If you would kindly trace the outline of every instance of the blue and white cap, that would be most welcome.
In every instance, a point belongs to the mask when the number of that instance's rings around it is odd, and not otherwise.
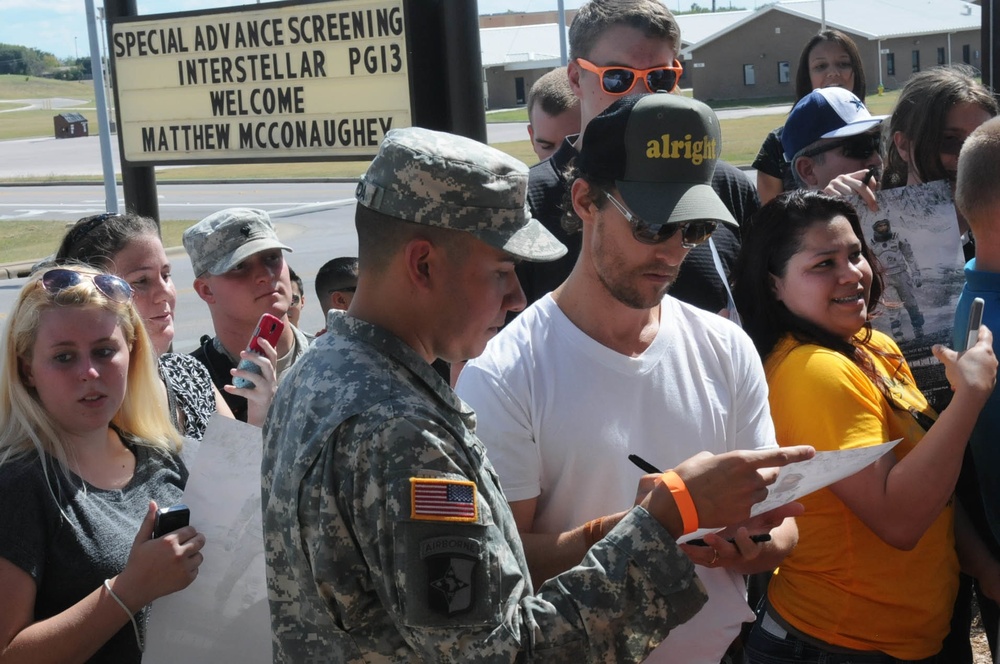
[[[786,160],[791,162],[797,154],[819,140],[857,135],[866,132],[880,124],[888,115],[872,116],[862,101],[853,93],[845,88],[829,87],[814,90],[798,102],[791,111],[782,130],[781,140]]]

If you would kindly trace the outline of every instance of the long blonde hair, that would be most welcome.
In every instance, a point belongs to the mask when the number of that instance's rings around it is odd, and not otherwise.
[[[42,312],[57,307],[95,307],[115,314],[129,348],[129,363],[125,396],[122,404],[110,423],[135,440],[129,441],[167,453],[179,453],[183,439],[173,423],[160,383],[154,351],[141,319],[132,302],[120,303],[104,296],[91,277],[102,273],[89,267],[69,266],[64,268],[89,277],[56,293],[48,293],[41,283],[43,274],[39,274],[24,285],[10,314],[4,336],[3,367],[0,377],[0,465],[37,454],[46,469],[46,454],[57,460],[63,471],[67,473],[72,452],[62,441],[55,421],[42,405],[33,388],[28,387],[20,364],[31,360]]]

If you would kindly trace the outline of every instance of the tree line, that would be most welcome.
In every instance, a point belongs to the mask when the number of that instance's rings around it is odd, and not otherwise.
[[[83,80],[92,78],[91,58],[67,58],[60,60],[53,54],[29,47],[11,44],[0,43],[0,75],[5,74],[44,77],[62,80]]]

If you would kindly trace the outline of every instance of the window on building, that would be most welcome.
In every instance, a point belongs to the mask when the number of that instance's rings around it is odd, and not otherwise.
[[[886,67],[887,75],[891,76],[895,75],[895,66],[894,53],[887,53],[886,56]]]
[[[525,92],[525,81],[523,77],[515,77],[515,96],[517,105],[522,105],[526,103]]]
[[[790,82],[790,63],[787,61],[778,61],[778,82],[782,84],[786,84]]]
[[[970,45],[967,44],[962,46],[962,59],[965,64],[971,64],[971,60]]]
[[[751,85],[755,85],[755,66],[752,64],[744,64],[744,84],[749,86]]]
[[[916,73],[920,72],[920,50],[913,50],[911,59],[912,63],[912,72]]]
[[[946,64],[946,53],[944,47],[937,47],[937,64],[942,65]]]

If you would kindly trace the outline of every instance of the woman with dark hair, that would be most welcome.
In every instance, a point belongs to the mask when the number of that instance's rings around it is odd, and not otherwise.
[[[892,144],[886,158],[882,188],[886,189],[946,179],[954,186],[957,174],[958,155],[965,140],[974,129],[1000,112],[997,102],[989,90],[978,81],[974,70],[966,66],[937,67],[914,75],[903,87],[888,125],[888,137]]]
[[[853,40],[841,31],[830,29],[814,35],[807,43],[801,52],[796,73],[796,103],[816,88],[837,86],[850,90],[861,100],[865,100],[866,84],[861,57]],[[782,127],[778,127],[768,134],[753,164],[757,172],[757,188],[762,205],[784,191],[789,191],[797,188],[788,162],[784,159],[781,138]]]
[[[942,649],[958,584],[959,562],[955,546],[953,493],[968,435],[995,382],[997,362],[992,352],[992,334],[983,328],[979,342],[962,356],[938,346],[934,355],[943,362],[955,392],[951,405],[938,418],[917,388],[908,365],[890,337],[872,329],[869,319],[883,287],[854,208],[842,200],[816,192],[799,191],[783,194],[762,208],[740,256],[734,295],[746,329],[764,359],[778,444],[784,446],[806,442],[824,451],[869,447],[900,438],[895,448],[861,472],[801,499],[806,512],[798,518],[800,541],[775,573],[747,644],[748,660],[755,664],[782,662],[867,662],[930,661]]]
[[[56,264],[85,264],[118,275],[127,281],[135,293],[135,302],[158,357],[159,370],[170,408],[179,430],[186,435],[198,439],[202,439],[210,417],[216,412],[232,418],[232,411],[213,384],[205,366],[192,356],[169,352],[174,336],[173,319],[177,293],[171,278],[171,267],[160,238],[159,228],[154,220],[134,214],[101,214],[80,219],[66,234],[55,256]],[[273,395],[275,358],[255,357],[259,364],[266,365],[263,375],[247,378],[263,385],[260,390],[231,388],[233,392],[248,397],[251,406],[249,423],[260,426]]]

